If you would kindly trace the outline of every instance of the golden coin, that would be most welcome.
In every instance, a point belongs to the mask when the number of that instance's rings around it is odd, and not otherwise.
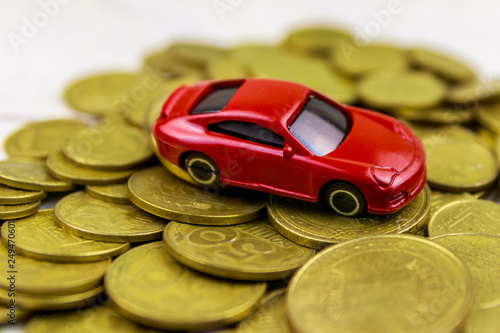
[[[53,120],[30,123],[25,127],[10,135],[6,140],[4,144],[5,150],[8,155],[12,157],[44,158],[61,147],[65,140],[69,135],[82,128],[86,127],[86,124],[76,120],[66,119]]]
[[[0,220],[15,219],[25,217],[36,213],[40,206],[41,202],[40,201],[36,202],[16,205],[0,205]]]
[[[175,60],[193,67],[198,67],[202,68],[208,63],[225,55],[227,51],[213,46],[212,45],[204,44],[186,43],[180,42],[172,44],[168,47],[167,51]]]
[[[308,54],[319,56],[327,56],[329,52],[334,46],[347,42],[351,43],[353,40],[352,36],[347,32],[339,29],[328,27],[312,27],[310,28],[305,28],[294,31],[290,33],[283,43],[283,46],[289,50],[294,50],[304,52]]]
[[[59,179],[69,181],[75,184],[84,185],[107,185],[111,184],[122,183],[128,179],[136,170],[113,171],[109,170],[100,170],[87,167],[77,164],[66,158],[60,151],[49,155],[46,162],[49,173]]]
[[[88,195],[83,191],[79,191],[66,196],[57,203],[55,209],[55,213],[58,225],[68,232],[84,238],[103,241],[114,242],[141,242],[161,238],[162,233],[165,226],[168,221],[158,218],[145,212],[130,204],[119,204],[103,201]]]
[[[162,50],[149,55],[148,55],[144,61],[146,70],[151,70],[157,73],[161,77],[165,79],[169,79],[176,78],[181,76],[190,75],[202,75],[202,71],[201,68],[195,67],[178,60],[167,50]]]
[[[129,251],[115,260],[106,275],[105,280],[105,286],[109,296],[117,306],[121,314],[138,323],[162,329],[175,330],[206,330],[239,321],[249,315],[265,292],[267,283],[254,283],[230,281],[211,277],[191,270],[179,264],[165,252],[163,242],[156,242],[137,247]]]
[[[44,199],[48,195],[42,191],[33,191],[23,190],[7,186],[0,184],[0,205],[16,205],[25,203],[29,203],[39,201]]]
[[[446,235],[430,239],[448,249],[462,261],[471,273],[474,290],[474,303],[473,308],[489,308],[500,305],[500,270],[497,269],[500,267],[500,237],[487,235],[469,234],[458,234],[454,235]]]
[[[62,150],[65,156],[71,160],[79,164],[90,167],[111,170],[125,170],[137,167],[152,157],[153,152],[149,144],[147,135],[137,128],[116,123],[110,123],[106,130],[102,127],[87,128],[79,131],[72,136],[68,138]]]
[[[222,80],[236,78],[244,78],[248,76],[247,70],[245,65],[238,59],[233,56],[226,56],[228,57],[219,58],[214,60],[207,64],[207,73],[210,78],[216,80]]]
[[[434,216],[437,211],[444,206],[449,203],[462,200],[474,199],[473,195],[467,192],[461,193],[457,193],[443,192],[435,190],[431,190],[430,213],[430,217]]]
[[[471,278],[465,266],[449,251],[443,247],[421,237],[396,235],[383,235],[357,239],[330,247],[321,252],[295,273],[288,287],[286,305],[288,318],[297,333],[342,332],[347,333],[354,332],[450,332],[462,321],[470,307],[473,295]]]
[[[128,186],[126,182],[122,184],[118,184],[101,186],[86,186],[85,191],[90,195],[98,199],[115,203],[122,204],[132,204],[128,196]]]
[[[280,289],[272,292],[263,298],[260,305],[256,311],[237,325],[236,333],[289,333],[293,332],[289,325],[286,314],[285,307],[285,289]]]
[[[8,244],[9,228],[15,227],[15,238],[16,252],[24,256],[40,260],[44,260],[58,262],[92,262],[114,257],[124,252],[130,248],[130,243],[112,243],[95,241],[78,237],[63,231],[57,224],[53,209],[46,209],[40,211],[36,214],[26,218],[15,221],[15,224],[8,223],[4,223],[1,230],[2,240],[6,245]]]
[[[388,68],[394,68],[403,69],[407,67],[408,63],[405,53],[401,50],[393,46],[380,44],[372,44],[360,47],[356,46],[354,42],[350,44],[344,43],[337,46],[332,53],[331,60],[336,69],[349,76],[358,77],[373,70]]]
[[[428,130],[424,133],[417,130],[416,132],[421,138],[426,150],[427,160],[427,181],[432,188],[444,191],[460,192],[465,191],[479,191],[487,188],[491,186],[497,177],[498,171],[497,161],[493,153],[480,139],[477,135],[457,126],[432,130]]]
[[[443,54],[434,51],[423,49],[412,49],[408,51],[408,56],[412,64],[422,69],[430,71],[446,79],[460,82],[473,80],[475,76],[475,72],[464,64]]]
[[[444,83],[430,73],[417,71],[389,69],[371,71],[360,79],[358,86],[358,90],[359,96],[364,103],[373,108],[392,109],[405,108],[424,109],[436,106],[443,100],[447,88]]]
[[[411,109],[407,108],[401,109],[396,109],[389,111],[392,115],[405,120],[421,122],[426,122],[438,124],[456,124],[467,123],[471,121],[475,118],[476,112],[473,108],[458,108],[452,107],[438,106],[430,109]]]
[[[156,111],[156,117],[158,117],[161,111],[161,108],[170,94],[179,87],[184,84],[193,84],[203,79],[197,75],[189,75],[187,76],[182,76],[159,84],[156,88],[151,90],[141,99],[134,101],[134,103],[127,104],[126,119],[130,124],[143,128],[145,124],[150,106],[159,98],[166,95],[163,99],[162,103],[158,107]]]
[[[500,103],[493,103],[491,104],[483,105],[478,108],[478,121],[485,127],[497,134],[500,133]]]
[[[67,263],[54,263],[30,259],[14,253],[12,246],[13,242],[11,241],[8,249],[4,244],[0,245],[0,267],[7,278],[0,279],[0,288],[9,289],[14,281],[16,291],[23,293],[37,295],[67,295],[87,291],[94,288],[99,285],[104,274],[111,260],[88,263],[81,263],[77,264]],[[9,222],[8,233],[13,234],[10,229],[14,229],[15,222]],[[10,279],[13,275],[15,279]]]
[[[477,102],[493,100],[500,96],[500,81],[493,81],[473,80],[468,82],[458,85],[451,87],[447,95],[446,100],[451,103],[461,104],[465,104],[469,103],[474,104]]]
[[[464,329],[457,331],[463,333],[498,333],[498,329],[500,326],[500,305],[491,308],[483,309],[472,309],[467,316]]]
[[[359,217],[347,217],[336,214],[323,203],[311,203],[273,195],[269,197],[267,206],[269,218],[274,227],[283,235],[293,241],[306,246],[318,249],[344,241],[365,236],[385,234],[398,234],[408,232],[413,233],[426,224],[429,216],[430,202],[430,188],[426,185],[423,191],[405,207],[392,215],[370,215]]]
[[[429,235],[432,237],[443,235],[461,233],[474,233],[496,235],[500,236],[500,224],[497,222],[500,221],[500,204],[490,201],[478,199],[464,200],[457,201],[447,204],[437,211],[431,218],[429,222]]]
[[[212,275],[238,280],[261,281],[281,279],[289,276],[306,261],[315,254],[314,250],[303,247],[286,239],[264,220],[256,220],[251,222],[232,226],[197,226],[171,221],[165,229],[163,239],[165,243],[165,248],[170,255],[181,263],[195,270]]]
[[[79,309],[93,302],[98,295],[102,293],[104,289],[102,286],[97,286],[90,290],[67,295],[42,295],[28,294],[16,291],[15,300],[17,306],[24,310],[33,311],[55,311],[75,309]],[[12,298],[8,296],[8,290],[0,288],[0,303],[1,303],[7,306]]]
[[[487,146],[491,148],[491,149],[495,149],[496,142],[497,138],[498,135],[493,131],[485,127],[480,127],[478,130],[478,135],[483,139]]]
[[[4,306],[0,307],[0,325],[13,324],[18,324],[18,323],[23,321],[32,315],[32,313],[28,311],[17,308],[17,306],[10,307],[10,303],[8,304],[4,304],[7,306]]]
[[[247,222],[255,219],[260,216],[265,207],[264,195],[260,193],[238,189],[217,193],[212,193],[202,188],[187,183],[170,173],[161,165],[137,171],[129,180],[128,184],[130,198],[135,205],[152,214],[176,221],[204,225],[229,225]]]
[[[25,326],[25,333],[66,333],[70,332],[85,333],[153,333],[157,331],[135,324],[117,313],[111,305],[99,306],[88,307],[75,312],[67,312],[48,314],[43,314],[32,318]]]
[[[56,179],[49,174],[45,162],[41,161],[8,160],[6,161],[0,161],[0,183],[9,186],[21,189],[30,190],[52,192],[62,192],[71,191],[74,187],[71,183],[63,180]]]
[[[287,53],[283,50],[275,47],[249,46],[241,46],[233,50],[233,55],[243,62],[248,69],[250,75],[252,76],[285,80],[300,83],[318,91],[341,103],[353,103],[356,98],[356,92],[353,82],[348,78],[337,72],[325,61],[308,57]]]
[[[130,91],[133,87],[140,84],[140,76],[132,73],[106,73],[92,76],[82,79],[74,83],[66,89],[64,96],[66,101],[73,109],[93,115],[102,116],[116,111],[123,95]]]

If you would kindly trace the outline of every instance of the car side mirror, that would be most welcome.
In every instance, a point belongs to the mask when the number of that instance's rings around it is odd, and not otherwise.
[[[286,144],[283,151],[283,160],[285,161],[289,159],[294,155],[294,151],[292,147],[290,145]]]

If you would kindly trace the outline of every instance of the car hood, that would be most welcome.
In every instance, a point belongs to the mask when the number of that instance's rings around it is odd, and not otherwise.
[[[368,167],[376,167],[380,170],[386,170],[393,173],[402,171],[412,163],[415,153],[415,136],[411,130],[403,123],[391,117],[371,111],[352,107],[348,107],[352,120],[352,126],[350,131],[343,143],[335,150],[326,156],[330,158],[347,160],[352,162],[366,165]]]

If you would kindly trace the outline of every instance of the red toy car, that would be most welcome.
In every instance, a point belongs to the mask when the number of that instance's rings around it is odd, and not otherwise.
[[[354,216],[366,211],[376,214],[391,214],[407,204],[422,190],[426,180],[425,155],[422,143],[408,127],[392,117],[355,107],[340,104],[309,88],[299,84],[278,80],[250,78],[241,80],[205,81],[189,86],[182,86],[169,96],[153,128],[153,132],[160,154],[169,162],[184,169],[195,183],[207,186],[222,183],[271,193],[313,202],[325,197],[327,202],[337,213],[348,216]]]

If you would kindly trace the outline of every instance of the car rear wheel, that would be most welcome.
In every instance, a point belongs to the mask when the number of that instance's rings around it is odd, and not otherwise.
[[[211,158],[206,155],[202,153],[192,153],[187,156],[185,160],[185,167],[187,172],[194,182],[204,186],[216,184],[220,182],[220,173],[219,169],[216,164]]]
[[[366,207],[366,202],[363,195],[357,188],[352,185],[347,183],[343,183],[342,182],[331,184],[326,193],[326,199],[327,203],[333,210],[339,214],[346,216],[356,216],[364,212]]]

